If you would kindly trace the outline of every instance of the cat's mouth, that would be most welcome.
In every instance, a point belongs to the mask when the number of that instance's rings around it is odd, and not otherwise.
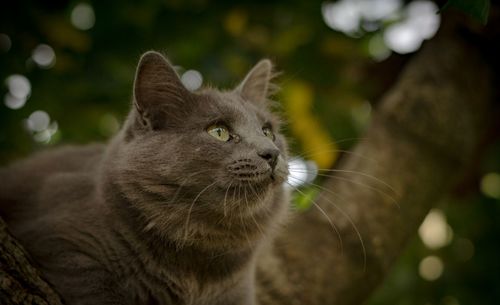
[[[264,166],[261,164],[257,164],[247,159],[243,159],[229,165],[227,168],[230,180],[228,183],[238,187],[249,186],[255,188],[255,189],[266,190],[270,187],[282,184],[286,179],[286,175],[277,167]]]
[[[286,179],[277,173],[277,172],[270,169],[259,171],[255,171],[244,173],[240,173],[231,175],[233,179],[231,183],[236,186],[249,186],[261,188],[271,187],[272,186],[283,183]]]
[[[236,183],[240,184],[261,185],[268,184],[274,180],[273,174],[271,170],[270,169],[268,170],[257,171],[247,172],[241,172],[237,174],[232,175]]]

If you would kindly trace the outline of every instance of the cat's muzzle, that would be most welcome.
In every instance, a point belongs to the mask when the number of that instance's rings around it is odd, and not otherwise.
[[[257,164],[253,160],[249,159],[241,159],[232,163],[227,167],[228,171],[233,179],[239,182],[246,183],[255,183],[260,184],[267,181],[272,182],[273,178],[273,170],[267,163],[260,162],[264,164]]]

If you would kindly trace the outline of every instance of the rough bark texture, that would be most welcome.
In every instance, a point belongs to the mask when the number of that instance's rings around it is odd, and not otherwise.
[[[457,36],[447,33],[435,38],[413,59],[402,74],[399,81],[382,101],[365,138],[342,163],[337,178],[328,178],[317,201],[321,209],[313,209],[295,218],[280,237],[272,250],[275,255],[260,266],[259,275],[277,283],[281,290],[267,291],[265,286],[257,288],[268,297],[260,299],[263,304],[360,304],[381,281],[407,242],[415,233],[419,224],[429,209],[449,188],[466,164],[478,141],[490,97],[489,68],[482,62],[479,54]],[[22,249],[6,231],[4,223],[0,221],[0,304],[61,304],[60,299],[40,277]],[[333,221],[341,236],[343,245],[322,211]],[[391,186],[390,188],[367,175],[376,177]]]
[[[316,201],[320,208],[313,208],[304,215],[298,216],[289,226],[274,249],[275,254],[282,259],[261,269],[278,269],[286,274],[284,289],[265,304],[329,304],[342,305],[362,303],[382,281],[410,238],[414,235],[427,212],[450,188],[457,180],[473,153],[485,128],[486,110],[490,101],[490,71],[478,52],[453,32],[445,32],[424,46],[423,50],[412,59],[393,88],[383,99],[365,138],[341,164],[335,178],[327,180],[321,193]],[[334,230],[324,214],[332,220],[340,234]],[[389,184],[391,188],[373,178],[368,177],[372,176]]]
[[[58,305],[62,304],[61,299],[52,289],[40,276],[40,273],[32,264],[27,253],[19,243],[8,232],[5,222],[0,217],[0,304],[5,305],[15,304],[38,305]]]

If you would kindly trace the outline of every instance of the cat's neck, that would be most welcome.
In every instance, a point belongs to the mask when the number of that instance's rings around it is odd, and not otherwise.
[[[146,274],[161,274],[167,278],[168,285],[167,290],[177,289],[176,293],[187,300],[192,304],[198,304],[196,300],[203,300],[202,304],[253,304],[254,293],[253,288],[256,256],[264,241],[260,240],[253,244],[249,244],[229,248],[224,246],[206,248],[204,243],[187,243],[180,246],[176,240],[170,239],[168,235],[154,228],[146,232],[137,228],[144,228],[145,223],[141,218],[140,211],[135,210],[132,205],[123,204],[126,198],[115,198],[122,201],[122,209],[111,209],[116,212],[112,218],[111,224],[116,238],[120,243],[119,247],[121,252],[126,251],[126,257],[133,257],[134,262],[141,261],[142,272]]]
[[[236,221],[232,225],[235,231],[244,231],[244,236],[235,236],[233,231],[229,230],[222,235],[213,233],[206,228],[201,230],[187,242],[178,239],[183,229],[184,221],[177,223],[167,223],[167,226],[154,226],[145,218],[142,210],[122,193],[118,185],[110,182],[107,183],[105,200],[111,211],[111,220],[115,229],[129,237],[130,242],[140,244],[149,257],[161,262],[167,258],[169,267],[176,266],[184,272],[192,271],[202,276],[203,271],[214,276],[222,276],[226,273],[243,268],[250,261],[265,238],[261,228],[253,228],[256,234],[250,235],[250,228],[236,228],[242,224]],[[221,274],[220,270],[225,271]]]

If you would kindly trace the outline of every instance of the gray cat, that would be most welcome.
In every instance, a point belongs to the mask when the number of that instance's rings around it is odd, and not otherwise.
[[[0,212],[12,232],[24,245],[39,265],[44,276],[62,296],[66,304],[201,304],[237,304],[248,305],[257,303],[255,270],[259,251],[269,244],[276,229],[285,217],[288,206],[288,196],[283,184],[287,176],[287,146],[284,138],[279,132],[279,119],[269,111],[268,97],[271,90],[272,63],[266,60],[259,62],[235,90],[223,91],[207,88],[192,92],[187,90],[168,61],[160,53],[148,52],[142,56],[135,77],[133,106],[121,130],[108,144],[61,148],[44,152],[0,170]]]

